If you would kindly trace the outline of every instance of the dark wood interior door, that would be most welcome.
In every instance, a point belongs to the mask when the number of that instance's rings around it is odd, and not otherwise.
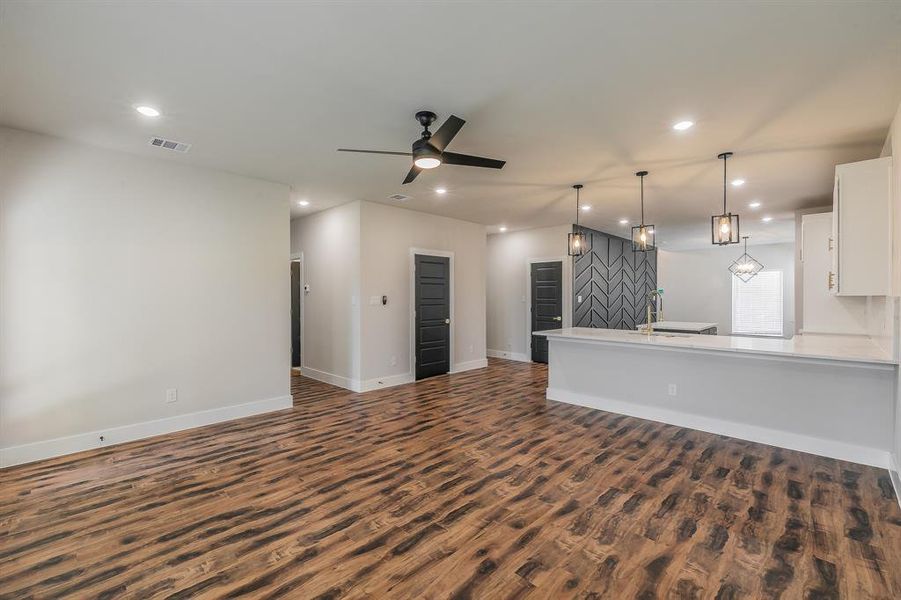
[[[562,303],[562,261],[531,263],[530,281],[531,293],[531,331],[538,331],[561,328],[563,308]],[[548,363],[548,346],[547,337],[532,335],[531,342],[531,355],[533,362]]]
[[[291,277],[291,335],[292,357],[292,367],[301,367],[301,330],[300,307],[301,290],[300,289],[300,263],[292,260],[290,269]]]
[[[423,255],[414,255],[415,277],[415,320],[415,380],[449,372],[450,346],[450,283],[449,258]]]

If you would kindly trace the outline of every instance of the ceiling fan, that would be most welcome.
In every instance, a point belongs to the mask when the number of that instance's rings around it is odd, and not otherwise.
[[[457,134],[465,123],[463,119],[452,115],[433,133],[429,131],[430,125],[436,120],[437,116],[433,111],[420,111],[414,116],[423,127],[421,137],[413,143],[411,152],[401,152],[339,148],[337,151],[392,155],[409,156],[413,157],[413,165],[404,180],[403,185],[412,182],[422,170],[434,168],[444,164],[500,169],[505,165],[504,161],[444,151],[446,147]]]

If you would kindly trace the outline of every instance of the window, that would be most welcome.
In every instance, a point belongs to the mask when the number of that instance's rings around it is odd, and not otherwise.
[[[736,277],[732,276],[732,334],[739,334],[769,336],[783,336],[783,274],[781,270],[763,270],[746,283]]]

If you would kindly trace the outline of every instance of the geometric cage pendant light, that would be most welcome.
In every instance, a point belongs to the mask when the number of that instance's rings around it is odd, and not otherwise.
[[[765,267],[762,264],[747,253],[747,240],[749,236],[743,236],[744,244],[744,253],[730,265],[729,270],[734,276],[746,283],[754,277]]]
[[[731,152],[725,152],[718,155],[718,158],[723,160],[723,214],[711,216],[711,240],[713,245],[726,245],[739,243],[740,237],[740,230],[739,215],[727,212],[726,204],[727,184],[726,165],[727,159],[734,154]]]
[[[634,174],[640,178],[641,220],[639,225],[632,227],[631,232],[632,248],[633,252],[648,252],[656,250],[655,236],[656,232],[655,225],[644,223],[644,207],[643,184],[644,177],[649,173],[646,171],[640,171]]]
[[[579,225],[580,201],[580,191],[583,187],[582,183],[571,186],[576,190],[576,219],[573,232],[567,235],[568,256],[581,256],[590,250],[589,246],[588,237]]]

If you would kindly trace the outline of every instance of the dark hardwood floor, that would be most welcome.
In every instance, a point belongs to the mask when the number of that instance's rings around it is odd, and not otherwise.
[[[855,599],[901,597],[901,514],[886,471],[543,400],[546,372],[544,366],[491,360],[489,368],[360,395],[295,376],[293,409],[0,471],[0,598],[718,598]]]

